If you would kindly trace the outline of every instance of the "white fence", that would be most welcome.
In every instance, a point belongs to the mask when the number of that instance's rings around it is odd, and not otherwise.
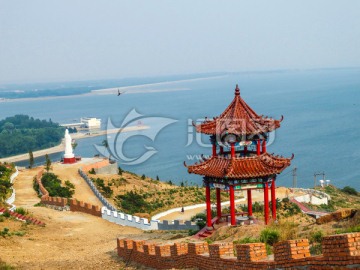
[[[103,206],[101,210],[102,214],[102,218],[116,224],[123,226],[128,226],[133,227],[144,230],[191,230],[189,229],[197,230],[198,226],[194,222],[188,221],[183,222],[178,220],[171,221],[167,221],[149,220],[145,218],[141,218],[137,216],[132,216],[132,215],[110,210]]]
[[[13,211],[17,208],[16,207],[13,203],[15,202],[16,196],[16,192],[14,188],[12,187],[11,186],[12,191],[12,195],[5,201],[7,204],[11,205],[11,206],[10,210]],[[19,172],[17,167],[15,167],[16,171],[16,172],[12,174],[10,178],[10,182],[13,184],[14,181],[17,176],[18,176]]]

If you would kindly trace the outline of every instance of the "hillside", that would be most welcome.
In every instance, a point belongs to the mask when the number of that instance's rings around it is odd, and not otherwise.
[[[170,182],[163,182],[144,176],[140,176],[133,173],[124,171],[121,175],[96,175],[88,174],[101,192],[110,202],[121,210],[127,213],[133,214],[137,213],[141,216],[151,216],[155,214],[172,208],[205,203],[205,190],[203,187],[195,186],[189,186],[186,182],[181,184],[180,186],[175,185]],[[223,201],[228,198],[228,194],[223,192],[222,197]],[[213,200],[215,201],[215,191],[212,191],[211,195]]]

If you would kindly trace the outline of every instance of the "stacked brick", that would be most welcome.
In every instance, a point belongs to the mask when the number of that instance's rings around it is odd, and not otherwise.
[[[274,245],[274,260],[267,257],[264,243],[257,243],[238,245],[235,246],[237,257],[233,256],[233,247],[231,243],[212,244],[210,245],[204,242],[190,243],[178,243],[171,245],[159,245],[126,239],[117,239],[117,246],[118,255],[126,261],[133,261],[155,269],[190,268],[196,268],[200,270],[206,270],[210,269],[214,270],[227,269],[236,270],[259,269],[307,269],[311,270],[320,269],[360,269],[360,233],[347,234],[324,237],[323,244],[323,255],[319,256],[311,257],[309,250],[309,243],[307,239],[293,240],[281,242]]]
[[[360,256],[360,233],[351,233],[349,234],[342,234],[326,237],[323,238],[322,245],[323,255],[330,260],[339,260],[339,258],[346,258],[352,256]]]
[[[209,256],[213,258],[228,257],[234,257],[234,250],[233,243],[222,243],[220,244],[213,244],[209,245]]]
[[[43,196],[41,199],[41,203],[49,205],[57,206],[61,207],[65,207],[68,203],[68,199],[66,198],[57,197],[53,197],[47,196],[48,197]]]
[[[90,204],[91,203],[85,203],[82,201],[78,201],[75,199],[70,199],[70,211],[77,212],[81,212],[96,216],[101,217],[101,211],[99,206]]]
[[[296,259],[302,259],[310,256],[309,241],[306,239],[300,239],[296,240],[293,240],[285,241],[274,244],[274,257],[275,261],[281,262]]]
[[[245,244],[237,245],[236,248],[237,258],[238,260],[249,261],[259,261],[263,260],[267,258],[266,248],[264,243],[254,243],[250,244]]]

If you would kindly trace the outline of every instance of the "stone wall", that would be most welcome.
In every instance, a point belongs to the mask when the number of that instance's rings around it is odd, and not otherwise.
[[[95,195],[101,202],[106,208],[111,210],[114,211],[116,210],[116,208],[108,202],[104,196],[99,192],[95,185],[87,175],[82,169],[78,169],[80,170],[78,171],[81,177],[86,181],[90,188],[93,192]]]
[[[270,259],[266,255],[265,245],[262,243],[240,244],[233,247],[232,243],[208,244],[204,242],[194,243],[178,243],[171,245],[160,245],[127,239],[117,239],[117,249],[118,255],[126,261],[133,261],[149,267],[157,269],[186,268],[196,268],[200,270],[217,269],[245,270],[250,269],[360,269],[360,233],[352,233],[324,237],[322,244],[323,254],[319,256],[310,256],[309,247],[309,241],[304,239],[285,241],[278,243],[274,245],[274,259]]]

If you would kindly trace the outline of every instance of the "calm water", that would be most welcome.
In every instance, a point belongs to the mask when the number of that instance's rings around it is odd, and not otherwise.
[[[348,70],[326,70],[256,73],[241,73],[195,81],[178,82],[161,86],[149,86],[149,90],[190,89],[185,91],[153,93],[125,94],[120,97],[114,95],[100,96],[90,96],[30,101],[20,101],[0,103],[0,118],[22,113],[43,119],[49,119],[61,123],[70,123],[75,119],[86,116],[94,116],[102,119],[104,126],[109,118],[118,126],[126,115],[134,108],[146,117],[167,117],[178,121],[166,127],[159,133],[154,142],[142,136],[140,132],[134,137],[127,140],[124,147],[126,155],[130,157],[144,154],[146,145],[154,147],[159,152],[141,165],[127,166],[120,164],[124,169],[154,177],[158,176],[163,180],[171,180],[178,183],[186,179],[190,183],[201,184],[201,176],[189,175],[183,163],[191,164],[195,162],[187,159],[189,155],[210,154],[211,148],[199,146],[195,141],[188,146],[188,119],[194,120],[207,116],[211,117],[219,115],[233,99],[235,84],[238,83],[241,89],[241,95],[245,100],[257,113],[279,118],[284,114],[284,120],[275,135],[275,141],[268,147],[268,151],[290,157],[293,152],[295,156],[291,166],[278,177],[278,185],[292,186],[291,170],[295,165],[298,169],[298,186],[305,187],[313,186],[314,172],[325,172],[326,178],[339,186],[350,185],[360,189],[359,165],[360,161],[360,69],[350,69]],[[97,153],[93,144],[100,144],[104,137],[96,137],[78,141],[76,155],[91,156]],[[143,119],[144,124],[153,124]],[[60,156],[53,155],[54,160]]]

